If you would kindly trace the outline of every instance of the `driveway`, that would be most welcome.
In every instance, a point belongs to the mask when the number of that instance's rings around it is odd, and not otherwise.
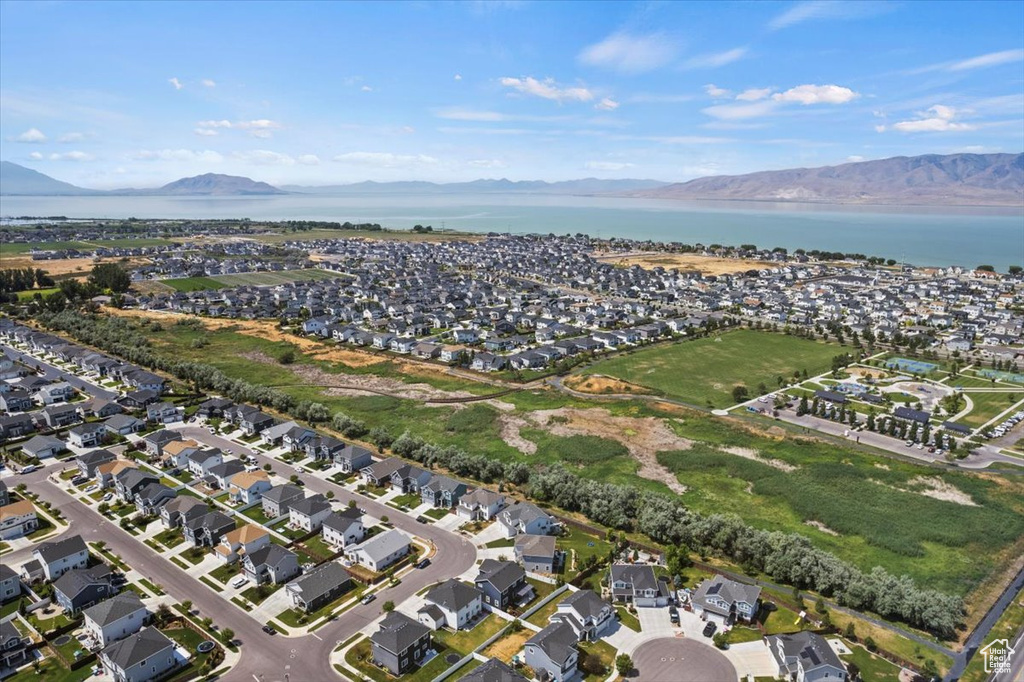
[[[741,677],[752,675],[756,677],[773,677],[778,674],[779,667],[767,646],[761,641],[755,641],[732,645],[724,653],[736,669]]]
[[[638,682],[665,682],[669,680],[676,682],[723,682],[739,679],[736,669],[726,657],[714,648],[687,638],[664,638],[650,641],[640,646],[632,656],[636,673],[632,679]]]

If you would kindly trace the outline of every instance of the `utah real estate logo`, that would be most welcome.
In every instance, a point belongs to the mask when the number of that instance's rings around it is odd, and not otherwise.
[[[984,668],[986,673],[1010,673],[1010,658],[1014,652],[1006,638],[995,640],[981,649],[985,664]]]

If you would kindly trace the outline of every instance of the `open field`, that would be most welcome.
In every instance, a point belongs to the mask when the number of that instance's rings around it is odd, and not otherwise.
[[[21,269],[25,268],[40,269],[53,277],[69,275],[87,276],[91,271],[94,265],[102,263],[123,262],[121,258],[86,258],[39,260],[34,260],[26,254],[11,256],[5,254],[0,257],[0,269]],[[127,258],[128,263],[132,265],[148,264],[149,259],[141,257]]]
[[[271,244],[278,244],[288,241],[304,241],[328,239],[365,239],[415,241],[431,241],[476,240],[483,239],[484,235],[451,231],[426,233],[417,233],[410,231],[393,230],[375,231],[353,230],[337,230],[322,229],[297,232],[278,232],[255,235],[248,237],[254,240]]]
[[[14,256],[28,253],[32,251],[48,251],[74,249],[81,250],[90,250],[98,248],[115,248],[119,247],[136,248],[167,245],[178,242],[159,238],[142,238],[136,239],[125,238],[121,239],[84,241],[25,242],[20,242],[0,244],[0,256]]]
[[[1024,397],[1024,391],[1012,392],[973,392],[966,388],[964,394],[973,402],[973,409],[957,421],[973,428],[978,428],[1010,408]]]
[[[708,403],[720,408],[734,404],[731,393],[734,385],[743,384],[753,393],[761,382],[770,390],[777,389],[777,377],[792,377],[794,372],[806,370],[812,376],[830,369],[832,358],[845,352],[841,347],[783,335],[746,330],[737,330],[717,336],[632,351],[595,363],[583,371],[584,375],[599,374],[653,389],[663,395],[702,406]]]
[[[299,281],[306,281],[338,278],[338,273],[325,270],[313,269],[307,270],[292,270],[276,272],[259,272],[235,274],[160,280],[161,283],[170,286],[179,291],[190,291],[225,288],[248,285],[263,286],[268,286]]]
[[[636,265],[649,270],[658,267],[701,272],[706,275],[728,274],[769,267],[777,267],[779,264],[755,260],[722,258],[692,254],[678,254],[654,252],[626,256],[614,254],[603,256],[597,256],[597,260],[622,267]]]

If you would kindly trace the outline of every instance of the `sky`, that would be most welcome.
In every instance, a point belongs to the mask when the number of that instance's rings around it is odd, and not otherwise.
[[[483,178],[561,180],[585,177],[658,179],[664,181],[928,153],[1021,152],[1024,147],[1024,2],[812,1],[792,2],[418,2],[410,3],[194,2],[0,2],[0,157],[75,184],[96,188],[149,187],[205,172],[237,174],[277,184],[324,184],[397,180],[464,181]]]

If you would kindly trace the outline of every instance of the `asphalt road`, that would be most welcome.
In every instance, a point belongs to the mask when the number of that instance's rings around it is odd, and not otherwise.
[[[643,644],[633,653],[634,668],[637,674],[629,679],[639,682],[704,682],[734,680],[738,678],[737,671],[731,662],[723,655],[710,646],[693,640],[681,638],[666,638],[654,640]]]
[[[50,380],[63,380],[68,382],[71,386],[84,392],[94,397],[106,400],[113,400],[119,397],[119,393],[97,386],[67,372],[51,364],[47,363],[5,344],[0,344],[14,360],[21,362],[30,367],[39,367],[43,372],[43,378]]]
[[[968,638],[963,647],[954,657],[954,663],[944,680],[948,682],[959,679],[970,660],[976,653],[991,629],[1014,599],[1024,593],[1024,568],[1005,589]],[[1024,649],[1015,647],[1016,652],[1011,660],[1012,667],[1011,674],[994,677],[1001,682],[1020,682],[1024,673]],[[1020,638],[1018,643],[1024,643]]]
[[[303,637],[269,636],[261,631],[261,624],[227,602],[214,591],[147,546],[122,531],[111,522],[46,479],[54,466],[17,478],[60,510],[71,524],[71,533],[79,533],[89,542],[102,540],[128,564],[158,584],[177,601],[191,600],[200,617],[211,617],[219,627],[232,629],[242,646],[242,660],[221,679],[251,681],[262,675],[261,682],[320,682],[339,678],[328,660],[334,648],[381,615],[381,605],[388,600],[401,603],[429,584],[460,575],[474,564],[477,550],[465,537],[416,521],[407,515],[309,475],[303,477],[309,490],[324,493],[334,491],[336,500],[346,503],[352,498],[370,514],[379,517],[386,514],[396,527],[434,543],[436,554],[427,568],[409,572],[398,586],[384,590],[374,603],[352,607],[334,621]],[[198,427],[185,427],[183,435],[200,436],[211,444],[237,452],[249,450],[222,438],[211,438],[209,433]],[[26,549],[5,557],[5,562],[19,563],[29,558],[32,550]],[[262,463],[270,463],[281,469],[284,464],[256,453]]]

